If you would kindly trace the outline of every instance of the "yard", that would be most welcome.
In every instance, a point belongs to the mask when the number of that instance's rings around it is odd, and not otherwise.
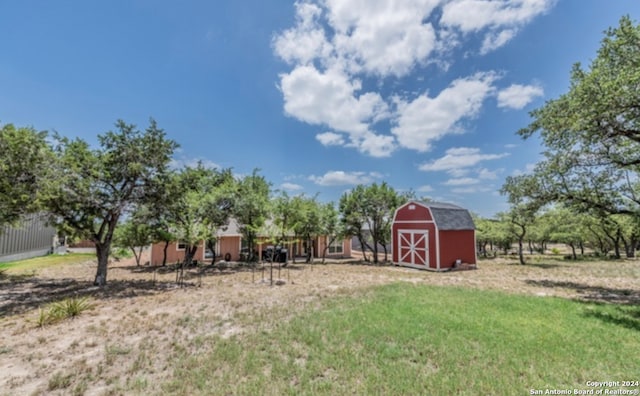
[[[614,381],[637,380],[640,351],[640,264],[636,261],[602,261],[572,262],[545,256],[524,267],[506,259],[483,260],[476,271],[432,273],[388,266],[375,267],[358,263],[298,264],[279,272],[284,285],[270,286],[261,272],[229,268],[208,269],[200,278],[192,271],[183,288],[175,285],[175,272],[152,267],[137,267],[131,262],[113,263],[109,269],[109,283],[104,290],[91,286],[96,264],[90,257],[74,264],[29,267],[26,272],[16,265],[4,270],[0,282],[0,394],[368,394],[375,393],[390,394],[526,394],[539,389],[588,389],[586,381]],[[74,318],[39,328],[38,313],[50,303],[71,296],[87,296],[93,307]]]

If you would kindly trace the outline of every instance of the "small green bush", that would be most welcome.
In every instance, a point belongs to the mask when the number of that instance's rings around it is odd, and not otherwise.
[[[72,380],[72,375],[66,375],[60,372],[56,372],[49,380],[48,385],[48,390],[64,389],[70,387]]]
[[[122,259],[127,259],[133,257],[133,255],[131,251],[127,248],[123,247],[116,247],[111,251],[111,255],[114,259],[118,261]]]
[[[559,249],[554,247],[555,248],[551,248],[551,252],[553,255],[557,255],[560,254],[560,250]]]
[[[78,316],[83,312],[93,307],[87,297],[72,297],[56,302],[52,303],[45,309],[41,308],[38,312],[38,316],[35,320],[37,327],[44,327],[44,326],[56,323],[68,318],[72,318]]]
[[[71,297],[63,300],[52,304],[51,309],[53,311],[62,318],[71,318],[77,316],[84,311],[90,309],[92,305],[86,297]]]

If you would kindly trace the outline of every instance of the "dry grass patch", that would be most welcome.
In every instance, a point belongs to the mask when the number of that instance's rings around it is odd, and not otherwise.
[[[109,267],[109,284],[103,289],[94,288],[90,283],[95,273],[95,262],[40,268],[37,275],[24,282],[2,283],[0,291],[0,329],[4,335],[0,343],[0,394],[44,394],[49,392],[87,394],[130,393],[149,394],[159,393],[161,382],[175,370],[175,362],[186,356],[206,353],[232,337],[265,337],[302,313],[314,310],[335,296],[345,296],[366,301],[371,297],[368,287],[396,282],[497,290],[509,293],[567,297],[599,302],[640,302],[640,264],[636,261],[574,263],[544,257],[524,267],[503,259],[481,261],[477,271],[433,273],[389,266],[374,266],[357,264],[293,265],[279,274],[287,283],[281,286],[270,286],[262,281],[262,273],[239,269],[204,271],[199,288],[197,272],[188,273],[186,287],[175,286],[175,272],[153,267],[136,267],[132,261],[117,263]],[[40,307],[70,296],[89,297],[95,307],[70,321],[64,321],[41,328],[34,328],[32,320]],[[301,366],[308,364],[308,358],[302,350],[296,361]],[[74,374],[67,387],[62,388],[69,374]],[[50,380],[56,389],[48,392]]]

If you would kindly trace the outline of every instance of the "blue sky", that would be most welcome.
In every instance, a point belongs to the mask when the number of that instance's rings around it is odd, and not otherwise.
[[[504,198],[497,193],[506,176],[523,172],[539,159],[541,148],[535,140],[523,141],[514,133],[529,122],[528,112],[567,91],[572,63],[594,59],[605,29],[616,25],[622,15],[629,14],[636,23],[640,20],[640,3],[636,0],[442,0],[195,1],[130,0],[106,1],[23,1],[0,2],[0,122],[33,127],[96,142],[96,135],[111,129],[118,118],[145,128],[151,116],[182,147],[175,155],[176,164],[191,164],[200,159],[211,166],[232,167],[237,174],[248,174],[256,167],[278,189],[318,196],[323,201],[336,200],[355,184],[385,181],[398,190],[415,190],[419,196],[457,203],[487,217],[507,208]]]

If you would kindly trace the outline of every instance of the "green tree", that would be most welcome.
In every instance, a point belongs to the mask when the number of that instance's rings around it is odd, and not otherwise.
[[[331,244],[332,244],[345,238],[344,229],[339,217],[339,213],[333,202],[330,202],[319,206],[320,212],[320,227],[319,234],[326,236],[325,245],[322,254],[322,263],[325,263],[326,254]]]
[[[582,211],[595,210],[609,214],[630,214],[637,217],[640,213],[640,186],[638,182],[640,167],[640,104],[638,100],[638,89],[640,82],[640,26],[634,24],[626,15],[619,21],[619,26],[606,31],[596,57],[586,70],[579,64],[575,64],[571,73],[571,82],[569,91],[558,98],[547,102],[544,106],[531,112],[533,120],[529,126],[518,132],[524,139],[538,133],[546,147],[544,160],[537,165],[535,174],[539,181],[539,191],[533,192],[537,197],[567,203]]]
[[[258,259],[255,251],[258,234],[262,229],[269,214],[269,210],[270,186],[263,176],[260,176],[256,168],[251,175],[246,176],[237,182],[234,216],[238,224],[243,237],[247,242],[248,251],[246,259],[249,263]]]
[[[47,133],[38,131],[29,127],[16,127],[11,124],[6,124],[0,127],[0,227],[13,224],[26,214],[37,212],[42,209],[41,190],[47,180],[51,181],[54,177],[49,170],[53,157],[52,149],[47,142]]]
[[[520,264],[525,265],[523,250],[523,245],[528,232],[533,226],[535,222],[537,213],[547,202],[539,199],[533,198],[533,192],[538,191],[539,186],[536,178],[526,175],[520,175],[522,176],[508,177],[500,191],[503,195],[507,195],[510,206],[509,211],[501,214],[501,219],[510,224],[509,231],[514,236],[518,243],[518,255]]]
[[[390,228],[394,211],[399,206],[405,201],[405,197],[400,195],[389,185],[384,182],[379,185],[374,183],[368,186],[359,185],[341,197],[340,202],[340,210],[347,233],[357,236],[363,247],[367,246],[372,252],[373,262],[378,264],[378,255],[379,247],[383,247],[385,263],[388,259],[387,246],[390,242],[391,233]],[[371,243],[367,243],[370,237]]]
[[[298,209],[294,199],[285,192],[282,192],[271,201],[271,217],[273,221],[272,224],[272,242],[277,246],[283,246],[288,237],[294,230],[294,223],[298,214],[296,213]]]
[[[346,235],[354,236],[358,239],[363,257],[366,262],[370,262],[366,252],[367,249],[372,250],[369,243],[370,235],[365,229],[365,224],[364,193],[364,185],[358,185],[349,192],[343,194],[340,199],[339,204],[339,210],[344,231]]]
[[[315,197],[311,198],[303,196],[298,196],[294,198],[295,218],[293,227],[296,237],[303,240],[307,250],[307,254],[305,262],[311,263],[315,254],[314,249],[314,240],[322,233],[321,222],[321,207]]]
[[[200,242],[215,239],[215,230],[227,225],[233,212],[235,200],[235,182],[230,170],[218,170],[205,167],[201,162],[194,167],[185,167],[179,171],[173,173],[166,179],[166,186],[167,194],[173,198],[171,204],[166,208],[167,212],[166,217],[172,236],[185,245],[185,257],[181,264],[179,278],[181,279],[185,266],[191,265]]]
[[[584,247],[586,231],[583,225],[585,215],[581,213],[572,210],[565,206],[555,206],[540,216],[540,220],[547,224],[550,230],[550,240],[558,243],[562,243],[571,248],[573,260],[577,260],[577,253],[576,249],[580,249],[582,254],[584,254]]]
[[[159,128],[153,119],[146,131],[140,131],[134,126],[119,120],[116,124],[116,132],[110,131],[98,137],[100,148],[92,149],[86,141],[57,136],[56,159],[50,164],[54,169],[56,178],[43,186],[43,202],[57,224],[62,228],[80,237],[89,239],[95,243],[98,263],[94,284],[102,286],[107,283],[107,264],[114,233],[121,216],[148,200],[148,193],[154,178],[165,172],[173,152],[177,145],[174,141],[167,139],[163,130]]]
[[[152,242],[152,231],[148,224],[145,224],[134,217],[124,222],[119,224],[116,229],[114,235],[114,243],[116,246],[126,248],[132,251],[133,254],[136,261],[136,265],[140,266],[141,257],[144,248],[149,246]]]

